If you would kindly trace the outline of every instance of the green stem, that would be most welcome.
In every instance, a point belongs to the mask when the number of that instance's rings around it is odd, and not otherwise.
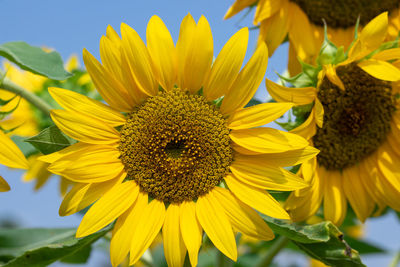
[[[3,78],[2,82],[0,79],[0,88],[5,90],[16,94],[19,95],[25,99],[40,110],[47,115],[50,115],[50,111],[52,108],[49,104],[44,101],[39,97],[33,93],[18,85],[13,82],[6,77],[4,77]],[[2,73],[0,73],[0,77],[2,77]]]
[[[258,266],[259,267],[265,267],[270,266],[275,256],[287,245],[290,240],[285,236],[279,236],[274,242],[270,248],[267,253]]]
[[[232,267],[234,262],[223,254],[223,253],[218,250],[217,255],[217,262],[216,266],[221,267]]]

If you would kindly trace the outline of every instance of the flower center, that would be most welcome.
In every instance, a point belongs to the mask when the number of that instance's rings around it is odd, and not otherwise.
[[[325,77],[319,88],[318,97],[324,108],[324,122],[323,127],[318,129],[316,134],[313,138],[314,144],[321,151],[317,157],[318,163],[329,170],[341,170],[355,164],[375,151],[385,139],[390,130],[390,125],[393,113],[395,110],[395,99],[392,93],[391,83],[374,78],[353,63],[348,65],[337,68],[337,75],[341,78],[346,90],[342,90],[333,84]]]
[[[399,8],[399,0],[342,0],[289,0],[295,3],[304,11],[311,22],[316,25],[323,26],[323,18],[329,27],[336,28],[346,28],[354,26],[359,16],[360,16],[360,25],[366,25],[371,20],[380,14],[385,11],[392,11]]]
[[[120,132],[121,137],[119,147],[122,162],[128,174],[127,179],[135,180],[143,191],[147,192],[152,197],[165,202],[179,203],[183,201],[195,200],[200,196],[207,193],[214,187],[219,184],[228,172],[233,156],[226,120],[215,105],[208,103],[204,97],[199,95],[193,95],[181,89],[175,89],[168,92],[160,92],[157,96],[151,97],[129,114],[126,123],[122,128]]]

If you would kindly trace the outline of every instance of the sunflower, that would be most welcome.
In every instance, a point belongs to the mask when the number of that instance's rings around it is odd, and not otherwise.
[[[290,44],[289,51],[289,70],[291,74],[296,74],[300,72],[301,68],[297,58],[308,63],[314,63],[324,38],[324,21],[326,22],[329,39],[338,46],[343,46],[347,49],[354,37],[355,24],[360,16],[360,28],[363,28],[368,22],[381,13],[385,11],[389,11],[389,24],[387,40],[393,40],[397,38],[400,27],[400,0],[361,0],[357,1],[351,0],[339,0],[333,1],[321,0],[238,0],[230,7],[225,16],[225,19],[229,18],[246,8],[250,6],[257,5],[254,21],[254,25],[260,25],[259,42],[264,40],[267,44],[271,55],[287,36]]]
[[[147,47],[135,31],[126,24],[121,25],[121,37],[109,26],[100,43],[101,64],[86,50],[82,51],[85,65],[98,91],[109,105],[64,89],[50,88],[50,94],[66,110],[52,110],[52,119],[62,131],[79,142],[58,152],[40,158],[50,164],[49,170],[77,183],[66,196],[60,207],[60,215],[69,215],[82,209],[95,202],[84,216],[77,232],[77,237],[84,237],[101,229],[115,220],[110,247],[112,265],[117,266],[130,252],[130,264],[136,263],[162,228],[165,255],[169,266],[182,266],[187,250],[192,266],[196,266],[203,230],[218,249],[230,258],[236,261],[237,255],[234,230],[259,239],[270,240],[275,236],[255,210],[276,218],[289,219],[288,214],[265,189],[289,191],[307,186],[303,180],[282,168],[308,160],[318,152],[302,137],[270,128],[258,127],[279,117],[292,107],[292,103],[267,103],[245,108],[260,84],[266,71],[268,55],[266,45],[260,45],[246,65],[241,69],[247,47],[249,29],[243,28],[230,38],[213,63],[213,41],[210,26],[204,16],[196,23],[190,14],[183,19],[178,40],[175,45],[167,28],[159,17],[153,16],[148,23],[146,35]]]
[[[2,108],[6,111],[18,106],[12,114],[0,122],[0,126],[5,129],[13,129],[12,134],[24,137],[31,137],[38,134],[42,130],[49,125],[43,122],[38,113],[34,110],[29,102],[24,99],[15,98]],[[4,62],[3,67],[6,72],[6,77],[16,84],[38,95],[45,94],[45,89],[50,80],[46,77],[34,74],[30,72],[21,70],[8,62]],[[23,182],[29,182],[35,180],[35,190],[38,190],[47,182],[51,175],[47,168],[49,164],[37,160],[38,155],[30,155],[28,158],[29,167],[23,177]],[[68,71],[73,71],[79,69],[79,64],[77,56],[74,55],[70,57],[65,66]],[[61,178],[60,181],[60,191],[63,196],[71,184],[68,180]],[[3,98],[10,99],[14,96],[14,94],[5,90],[0,89],[0,92]],[[85,74],[79,79],[85,79]],[[87,81],[83,81],[83,84],[87,84]]]
[[[338,63],[321,65],[315,77],[318,82],[316,87],[290,88],[279,85],[267,80],[266,82],[269,93],[276,101],[292,101],[299,106],[312,105],[307,121],[292,131],[308,139],[320,152],[317,156],[302,165],[300,172],[306,181],[310,181],[311,187],[294,191],[287,200],[286,207],[294,220],[301,221],[316,213],[324,199],[324,217],[340,226],[346,214],[348,201],[359,219],[364,222],[377,205],[381,209],[387,205],[400,211],[400,182],[399,177],[400,169],[400,114],[398,108],[398,100],[400,73],[400,48],[382,49],[381,45],[386,38],[388,30],[388,15],[386,11],[366,25],[344,58]]]
[[[10,138],[6,135],[0,130],[0,164],[13,168],[17,168],[26,169],[28,168],[28,163],[23,154]],[[10,187],[6,181],[0,176],[0,192],[10,191]]]

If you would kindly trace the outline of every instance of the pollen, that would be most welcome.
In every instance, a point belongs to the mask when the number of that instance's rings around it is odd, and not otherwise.
[[[395,108],[395,98],[392,92],[392,88],[391,83],[377,79],[366,73],[354,63],[337,68],[337,74],[345,86],[345,90],[342,90],[331,82],[325,77],[320,86],[318,96],[324,108],[324,122],[323,127],[318,129],[313,141],[316,148],[320,149],[320,153],[317,157],[318,163],[329,170],[341,170],[347,167],[354,165],[375,151],[385,140],[387,135],[390,131],[390,125]]]
[[[193,95],[186,91],[177,88],[167,92],[160,92],[157,96],[151,97],[129,114],[125,125],[121,128],[119,148],[121,155],[121,159],[130,180],[135,180],[143,191],[147,192],[151,197],[167,203],[180,203],[184,201],[194,200],[210,191],[214,187],[220,183],[227,173],[233,158],[233,152],[226,120],[215,105],[208,102],[202,95]]]
[[[336,28],[346,28],[354,26],[356,23],[359,16],[360,18],[360,24],[365,25],[375,17],[385,11],[392,11],[399,8],[400,2],[397,0],[334,0],[336,1],[329,0],[289,0],[295,3],[304,11],[311,22],[315,25],[324,26],[323,19],[324,19],[329,27]]]

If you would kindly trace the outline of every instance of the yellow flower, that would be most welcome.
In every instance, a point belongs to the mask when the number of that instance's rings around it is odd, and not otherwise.
[[[15,98],[2,108],[2,110],[9,110],[13,108],[18,104],[17,109],[9,116],[0,122],[0,126],[6,129],[14,129],[11,134],[25,137],[30,137],[39,133],[41,129],[39,119],[35,114],[34,110],[29,102],[22,98]],[[30,72],[21,70],[8,62],[3,63],[7,78],[16,84],[32,92],[39,93],[43,90],[45,90],[44,85],[48,80],[47,78]],[[36,181],[35,190],[39,189],[47,182],[51,175],[47,168],[49,164],[36,160],[37,155],[33,155],[28,158],[29,165],[28,169],[23,177],[24,182]],[[79,68],[78,56],[74,55],[68,59],[65,67],[69,71],[75,70]],[[63,196],[71,183],[67,180],[62,178],[60,180],[60,191]],[[0,89],[1,94],[3,99],[11,99],[14,95],[13,93]]]
[[[336,65],[326,64],[318,74],[318,87],[288,88],[266,80],[268,90],[273,98],[278,101],[292,101],[297,105],[314,104],[309,116],[304,123],[291,131],[303,136],[321,151],[318,156],[303,164],[300,171],[305,180],[311,182],[311,187],[294,191],[287,201],[286,206],[294,220],[301,221],[315,214],[324,199],[324,217],[340,226],[345,216],[348,201],[362,223],[374,210],[376,203],[381,210],[386,205],[400,211],[400,149],[400,114],[398,110],[398,100],[400,73],[399,67],[400,48],[393,48],[381,51],[377,50],[385,39],[388,29],[388,13],[383,13],[366,25],[348,53],[348,59]]]
[[[287,35],[290,43],[289,54],[289,70],[292,75],[299,73],[301,70],[297,57],[306,62],[313,63],[318,53],[324,38],[324,19],[327,24],[328,34],[330,40],[338,46],[343,46],[346,50],[353,40],[355,27],[358,18],[360,15],[360,29],[364,27],[369,21],[384,11],[389,11],[390,16],[387,40],[393,40],[397,38],[400,27],[400,4],[398,0],[363,0],[359,1],[347,0],[338,0],[334,1],[320,0],[237,0],[230,8],[225,15],[225,19],[229,18],[246,8],[253,5],[257,6],[254,21],[255,25],[260,25],[259,42],[263,40],[267,43],[270,54],[282,43]]]
[[[116,267],[130,252],[130,264],[136,263],[162,228],[165,255],[169,266],[182,266],[187,250],[192,265],[196,267],[203,229],[219,250],[233,260],[237,258],[234,230],[259,239],[269,240],[275,236],[254,209],[274,218],[289,219],[288,214],[265,189],[289,191],[307,186],[304,181],[281,167],[293,165],[313,157],[317,152],[306,140],[296,135],[269,128],[254,128],[276,119],[292,107],[292,103],[270,103],[244,108],[259,86],[266,70],[268,56],[266,46],[262,44],[240,72],[248,41],[248,28],[241,29],[229,40],[213,63],[213,40],[208,21],[202,15],[197,24],[189,13],[182,22],[178,41],[175,45],[167,28],[159,17],[153,16],[147,25],[147,47],[137,33],[125,23],[121,25],[122,38],[109,26],[100,43],[101,65],[87,50],[83,51],[84,62],[97,89],[109,106],[68,90],[51,88],[52,97],[66,110],[53,110],[51,114],[54,121],[61,130],[80,142],[58,152],[40,158],[51,163],[49,170],[78,183],[66,196],[60,207],[60,215],[70,215],[95,202],[83,218],[77,232],[77,237],[88,236],[116,220],[111,241],[111,263]]]
[[[23,154],[10,138],[6,135],[0,130],[0,164],[13,168],[17,168],[26,169],[28,168],[28,163]],[[10,190],[8,183],[0,176],[0,192],[4,192]]]

